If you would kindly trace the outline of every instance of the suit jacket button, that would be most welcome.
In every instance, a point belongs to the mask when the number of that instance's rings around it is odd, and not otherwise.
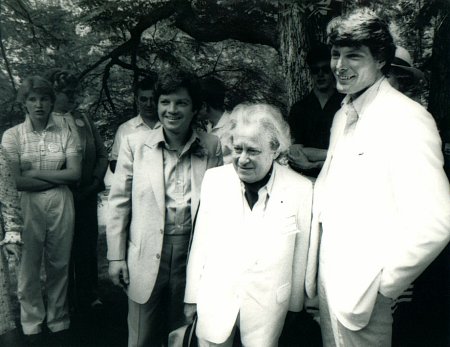
[[[160,254],[157,254],[156,257],[158,259],[160,259]]]

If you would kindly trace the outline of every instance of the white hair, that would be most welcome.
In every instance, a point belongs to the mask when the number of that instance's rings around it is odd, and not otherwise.
[[[230,140],[233,141],[233,132],[238,127],[256,125],[265,131],[261,136],[267,136],[269,139],[271,148],[279,153],[276,161],[282,164],[285,164],[288,151],[292,142],[290,134],[290,129],[288,124],[284,119],[280,111],[277,107],[263,103],[249,104],[251,103],[241,103],[234,108],[230,116],[229,128],[230,132]]]

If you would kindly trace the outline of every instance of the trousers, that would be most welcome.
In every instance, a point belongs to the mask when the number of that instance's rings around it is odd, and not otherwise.
[[[51,332],[57,332],[69,328],[70,323],[67,292],[68,284],[68,270],[73,236],[74,218],[74,207],[72,194],[67,186],[60,186],[41,192],[21,192],[20,201],[24,219],[24,224],[22,256],[18,278],[18,296],[21,308],[21,324],[25,335],[36,334],[42,332],[42,324],[46,316],[47,326]],[[41,287],[41,266],[43,258],[45,266],[45,285],[47,293],[47,305],[44,304],[44,297]]]
[[[128,327],[129,331],[128,344],[129,347],[143,347],[167,345],[167,340],[169,332],[178,328],[186,324],[184,316],[184,297],[186,281],[186,271],[187,259],[190,235],[176,236],[164,235],[163,247],[162,248],[160,265],[156,281],[149,300],[144,304],[139,304],[129,299],[128,302]]]
[[[363,346],[380,347],[390,347],[392,338],[392,325],[393,321],[392,317],[391,308],[393,300],[382,295],[378,294],[369,322],[365,327],[360,330],[354,331],[347,328],[338,321],[328,304],[324,282],[319,269],[319,282],[318,284],[319,290],[320,323],[324,347],[359,347]]]
[[[89,307],[92,302],[97,299],[98,295],[97,291],[98,283],[97,249],[98,233],[97,200],[97,194],[93,194],[85,199],[75,202],[75,226],[70,268],[69,289],[69,293],[73,305],[77,308],[82,310]]]

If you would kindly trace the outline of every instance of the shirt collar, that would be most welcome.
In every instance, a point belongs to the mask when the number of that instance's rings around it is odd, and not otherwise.
[[[134,124],[133,124],[135,128],[137,128],[143,126],[147,127],[150,129],[156,129],[160,127],[161,125],[160,121],[158,119],[156,122],[153,128],[152,128],[146,123],[144,121],[141,115],[139,114],[135,119]]]
[[[266,185],[267,192],[269,196],[271,195],[273,188],[274,181],[277,169],[277,164],[275,161],[273,164],[271,177],[270,178]]]
[[[355,99],[353,101],[350,95],[346,95],[341,104],[341,107],[345,105],[349,107],[353,107],[357,113],[359,118],[363,117],[365,109],[369,106],[376,97],[378,93],[381,84],[385,78],[384,76],[378,80],[364,92]]]
[[[262,194],[267,193],[267,196],[270,197],[272,193],[274,182],[278,164],[274,161],[272,168],[272,172],[270,177],[268,181],[264,186],[259,189],[258,194],[258,195]],[[240,180],[241,187],[243,195],[245,192],[245,183]]]
[[[192,130],[191,136],[186,143],[183,149],[182,153],[184,153],[191,149],[193,150],[193,154],[199,156],[203,156],[206,150],[196,130]],[[163,127],[159,125],[159,127],[154,129],[154,135],[152,143],[154,145],[158,145],[164,148],[170,148],[164,137]]]
[[[57,128],[57,126],[55,122],[53,116],[54,118],[53,114],[50,114],[49,117],[47,124],[44,130],[48,131],[54,128]],[[33,127],[30,119],[28,115],[27,113],[24,124],[26,132],[29,133],[34,132],[34,128]]]

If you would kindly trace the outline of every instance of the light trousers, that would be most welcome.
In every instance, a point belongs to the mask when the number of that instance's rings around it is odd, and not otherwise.
[[[339,322],[337,318],[332,311],[328,304],[324,282],[319,269],[319,295],[320,323],[324,347],[360,347],[364,346],[377,347],[390,347],[392,338],[392,325],[393,321],[391,312],[392,300],[380,294],[377,296],[370,320],[366,326],[360,330],[354,331],[347,328]]]
[[[246,347],[258,347],[262,346],[267,347],[274,347],[278,346],[278,342],[281,334],[287,312],[288,311],[278,312],[279,318],[279,324],[269,323],[269,317],[262,315],[255,315],[247,310],[241,308],[229,337],[223,343],[214,343],[205,339],[201,338],[197,335],[200,347],[232,347],[236,331],[236,328],[239,328],[241,344]],[[243,299],[243,306],[245,306],[245,300],[252,301],[250,297]]]
[[[70,324],[67,293],[68,283],[68,269],[73,235],[74,221],[74,207],[72,194],[67,186],[60,186],[41,192],[22,192],[20,197],[24,223],[22,254],[18,279],[18,296],[21,308],[21,324],[25,335],[36,334],[42,332],[42,324],[46,316],[47,326],[51,332],[55,332],[68,329]],[[45,308],[43,292],[41,286],[41,266],[44,255],[46,279],[45,284],[47,295],[47,304]]]
[[[167,345],[168,333],[186,324],[184,313],[184,297],[186,281],[186,270],[187,258],[190,236],[172,236],[164,235],[164,238],[160,264],[157,278],[149,300],[143,305],[128,299],[128,327],[129,331],[128,344],[129,347],[145,347]]]

